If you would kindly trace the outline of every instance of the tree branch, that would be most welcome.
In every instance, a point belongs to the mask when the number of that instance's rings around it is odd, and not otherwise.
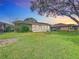
[[[69,15],[65,15],[69,17],[79,25],[79,21],[75,18]]]

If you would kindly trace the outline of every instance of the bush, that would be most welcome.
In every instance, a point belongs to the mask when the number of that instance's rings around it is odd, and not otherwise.
[[[14,27],[12,26],[8,26],[5,28],[5,32],[13,32],[14,31]]]
[[[16,25],[15,27],[15,31],[18,32],[28,32],[29,31],[29,27],[27,25],[21,24],[20,25]]]

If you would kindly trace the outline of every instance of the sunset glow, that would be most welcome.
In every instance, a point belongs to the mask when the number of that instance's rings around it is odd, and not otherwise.
[[[73,20],[68,17],[64,16],[57,16],[56,18],[54,17],[49,17],[42,21],[50,24],[53,24],[62,23],[67,24],[77,24],[77,23],[73,21]],[[79,20],[78,17],[77,19]]]

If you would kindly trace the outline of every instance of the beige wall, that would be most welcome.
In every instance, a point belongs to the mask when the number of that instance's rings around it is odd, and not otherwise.
[[[61,27],[60,31],[61,30],[63,30],[74,31],[74,28],[66,27]]]
[[[45,32],[50,31],[50,26],[48,25],[32,25],[32,31],[35,32]]]
[[[69,28],[67,27],[61,27],[60,30],[69,30]]]

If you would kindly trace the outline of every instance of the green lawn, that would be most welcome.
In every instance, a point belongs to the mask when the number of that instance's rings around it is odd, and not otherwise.
[[[0,39],[2,40],[10,38],[16,38],[17,40],[17,42],[13,44],[3,47],[0,47],[0,59],[79,59],[79,33],[77,32],[54,32],[50,33],[5,33],[0,35]]]

